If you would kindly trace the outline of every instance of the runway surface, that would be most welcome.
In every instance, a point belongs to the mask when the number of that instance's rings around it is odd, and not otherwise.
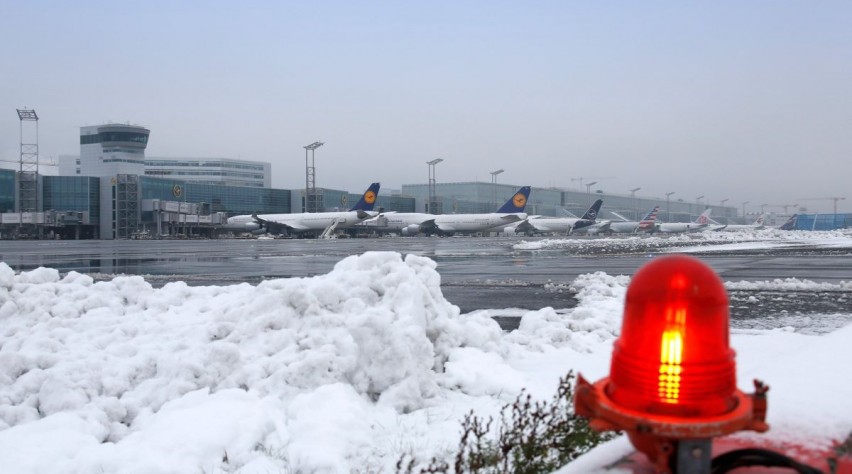
[[[314,240],[265,240],[245,239],[191,240],[71,241],[0,241],[0,259],[16,270],[29,270],[42,266],[55,268],[64,273],[72,270],[91,275],[98,280],[110,279],[117,275],[142,275],[155,287],[174,281],[184,281],[191,285],[217,285],[247,282],[255,284],[266,279],[309,276],[326,273],[343,257],[376,250],[392,251],[429,257],[437,262],[445,297],[463,310],[516,308],[532,310],[550,306],[558,309],[573,307],[576,303],[571,292],[561,291],[579,275],[599,271],[612,275],[630,275],[663,249],[659,247],[596,251],[571,249],[519,250],[512,245],[537,240],[526,237],[449,238],[416,237],[402,238]],[[723,252],[699,255],[727,281],[759,281],[790,278],[806,279],[818,282],[838,282],[852,280],[852,253],[847,250],[777,249],[756,248],[750,251]],[[762,314],[852,312],[852,299],[847,295],[810,293],[781,292],[761,305],[732,305],[732,318],[747,319]],[[731,301],[748,300],[749,291],[731,292]]]

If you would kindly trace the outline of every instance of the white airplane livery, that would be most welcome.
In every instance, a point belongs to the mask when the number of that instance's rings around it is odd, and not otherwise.
[[[712,230],[719,231],[729,231],[752,230],[760,230],[765,228],[765,223],[769,213],[762,213],[753,224],[736,225],[729,224],[721,226],[717,228],[713,228]]]
[[[223,229],[257,233],[267,231],[275,233],[303,233],[313,231],[332,232],[337,229],[347,228],[375,215],[371,212],[376,201],[380,187],[380,183],[372,183],[362,196],[356,205],[350,211],[282,214],[244,215],[229,217]]]
[[[581,218],[571,217],[541,217],[539,216],[529,217],[512,226],[515,233],[524,233],[528,234],[543,233],[551,233],[572,234],[575,230],[590,226],[594,224],[599,213],[603,200],[597,199],[588,210]]]
[[[387,232],[398,232],[402,235],[414,235],[420,233],[431,233],[443,235],[451,235],[457,233],[472,233],[485,231],[497,227],[504,227],[508,224],[522,220],[527,217],[524,211],[531,189],[530,185],[521,188],[500,208],[495,213],[475,214],[448,214],[404,213],[391,212],[375,217],[377,223],[376,230]]]
[[[655,232],[657,223],[656,220],[660,207],[656,206],[645,215],[641,221],[614,221],[610,220],[604,221],[598,221],[595,225],[580,230],[591,234],[594,233],[603,233],[607,234],[618,233],[626,233]],[[619,214],[615,213],[614,214],[621,217]]]
[[[708,208],[700,214],[696,221],[687,223],[662,223],[658,225],[656,231],[663,233],[673,233],[694,232],[706,229],[710,224],[709,216],[710,216],[712,209]]]

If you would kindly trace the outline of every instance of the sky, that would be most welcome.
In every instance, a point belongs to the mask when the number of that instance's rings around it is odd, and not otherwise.
[[[852,172],[852,4],[843,1],[663,2],[462,1],[458,2],[294,2],[152,1],[117,8],[114,2],[0,1],[0,64],[0,160],[18,161],[21,129],[14,109],[28,107],[38,112],[40,154],[45,160],[79,152],[78,127],[113,122],[140,124],[152,130],[147,156],[240,158],[273,163],[273,187],[296,189],[305,185],[304,146],[319,140],[326,144],[315,152],[317,186],[355,191],[376,180],[387,190],[429,181],[427,161],[442,157],[435,174],[438,182],[491,181],[490,172],[503,169],[499,183],[580,189],[591,180],[603,191],[653,197],[672,192],[688,202],[704,194],[706,202],[769,204],[772,211],[795,203],[823,213],[832,209],[831,197],[846,197],[837,210],[852,212],[849,177]]]
[[[117,276],[97,283],[88,275],[45,268],[18,273],[0,261],[0,454],[6,472],[120,472],[124,473],[227,472],[244,474],[279,472],[395,472],[394,464],[405,453],[427,463],[434,456],[445,460],[458,445],[461,421],[469,411],[487,419],[524,391],[538,400],[551,400],[561,377],[573,369],[593,382],[607,375],[614,340],[618,336],[629,277],[596,272],[553,285],[553,291],[574,291],[579,304],[571,309],[514,310],[520,318],[519,329],[504,333],[492,318],[494,309],[463,313],[443,297],[438,264],[425,257],[388,252],[369,252],[340,260],[330,273],[313,277],[267,280],[257,285],[191,286],[176,281],[155,289],[140,276]],[[824,450],[834,441],[845,439],[852,425],[852,384],[844,377],[852,354],[852,314],[769,314],[752,322],[734,322],[730,343],[736,353],[738,388],[749,392],[753,377],[770,384],[767,434],[742,433],[737,437],[770,449],[785,443]],[[758,305],[780,291],[849,293],[852,282],[821,283],[789,279],[782,281],[730,281],[725,287],[758,290],[748,303]],[[797,232],[802,247],[852,247],[850,232]],[[765,233],[740,233],[742,240],[769,243],[784,236]],[[609,453],[629,450],[622,438]],[[587,466],[573,472],[595,472]]]

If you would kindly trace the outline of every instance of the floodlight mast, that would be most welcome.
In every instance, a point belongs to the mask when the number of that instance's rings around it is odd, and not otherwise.
[[[638,204],[636,199],[635,196],[636,191],[641,190],[641,187],[635,187],[637,188],[630,189],[631,197],[633,201],[633,210],[634,218],[638,218]]]
[[[505,171],[503,168],[490,172],[491,176],[491,197],[490,208],[494,209],[496,198],[496,192],[497,176]]]
[[[305,193],[304,212],[317,212],[316,206],[317,208],[316,178],[314,161],[316,149],[324,145],[324,142],[317,141],[303,147],[306,151],[306,182]],[[308,153],[310,150],[310,163]]]
[[[437,214],[436,192],[435,187],[436,180],[435,175],[435,166],[444,160],[441,157],[427,162],[429,173],[428,189],[429,197],[429,202],[427,206],[426,212],[432,214]]]
[[[591,201],[590,190],[591,186],[597,184],[597,181],[593,181],[585,184],[587,188],[587,205],[591,205]]]
[[[38,124],[39,118],[34,109],[24,109],[16,109],[20,122],[20,144],[19,171],[17,175],[18,195],[17,204],[20,215],[19,228],[19,234],[24,221],[23,212],[39,212],[38,176],[39,172],[39,134]],[[25,139],[24,122],[28,122],[34,125],[27,134],[29,138]],[[37,233],[41,234],[41,227],[39,227]]]
[[[676,193],[674,192],[667,192],[666,194],[665,192],[667,204],[667,215],[668,213],[667,219],[670,223],[671,221],[670,200],[670,196]]]

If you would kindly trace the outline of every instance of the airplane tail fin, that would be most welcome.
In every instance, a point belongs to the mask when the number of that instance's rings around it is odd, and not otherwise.
[[[762,213],[757,219],[754,223],[755,226],[763,226],[765,225],[765,221],[768,215],[767,213]]]
[[[700,214],[696,220],[695,223],[699,224],[706,225],[710,224],[710,221],[709,217],[712,211],[712,208],[708,208]]]
[[[497,210],[497,213],[523,213],[530,194],[531,188],[530,186],[524,186],[517,191],[502,207]]]
[[[793,214],[784,224],[779,227],[779,229],[784,230],[794,230],[796,225],[798,214]]]
[[[650,212],[645,215],[638,225],[637,230],[642,231],[653,231],[655,228],[657,215],[659,211],[659,207],[655,206]]]
[[[349,211],[372,211],[378,196],[380,187],[380,183],[376,182],[377,183],[372,183],[359,200]]]
[[[581,219],[590,221],[594,222],[599,214],[601,206],[603,201],[601,199],[597,199],[588,210],[581,218]]]

